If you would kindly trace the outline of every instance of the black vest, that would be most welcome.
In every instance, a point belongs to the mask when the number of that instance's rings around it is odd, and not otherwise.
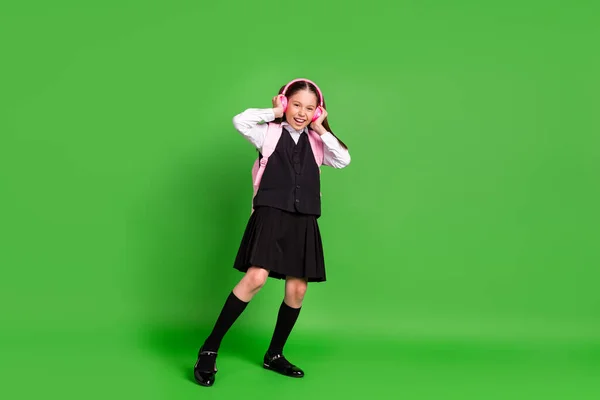
[[[296,144],[288,131],[283,127],[282,133],[273,153],[269,158],[256,195],[254,199],[254,207],[268,206],[291,212],[320,216],[321,212],[320,183],[319,169],[315,159],[306,133],[301,134],[297,144]]]

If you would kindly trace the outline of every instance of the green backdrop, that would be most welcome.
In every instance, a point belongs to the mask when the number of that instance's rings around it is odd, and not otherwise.
[[[0,179],[2,392],[15,399],[43,395],[64,398],[230,398],[285,395],[289,399],[330,396],[423,399],[597,399],[600,355],[598,213],[600,190],[598,7],[591,1],[455,1],[341,2],[215,2],[122,0],[118,2],[31,2],[0,5]],[[310,285],[299,321],[285,350],[289,358],[307,371],[305,380],[290,380],[259,368],[283,293],[282,281],[268,281],[223,342],[216,385],[208,390],[190,382],[196,352],[230,290],[242,276],[231,267],[250,209],[250,169],[257,152],[232,127],[232,116],[249,107],[267,107],[280,86],[298,76],[315,80],[325,92],[332,130],[351,148],[352,164],[344,170],[323,170],[323,215],[320,222],[325,247],[328,282]]]

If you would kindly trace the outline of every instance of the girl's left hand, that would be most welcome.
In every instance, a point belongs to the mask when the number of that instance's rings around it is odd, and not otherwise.
[[[320,117],[318,119],[311,123],[311,128],[316,132],[321,135],[325,133],[325,129],[322,125],[323,121],[324,121],[328,114],[326,110],[324,108],[320,107],[319,108],[321,109],[322,113]]]

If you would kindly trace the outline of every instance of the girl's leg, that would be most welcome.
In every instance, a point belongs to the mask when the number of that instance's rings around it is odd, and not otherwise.
[[[299,315],[304,297],[308,286],[306,280],[299,278],[287,277],[285,285],[285,294],[284,299],[280,306],[276,326],[269,348],[269,353],[274,354],[281,354],[285,344],[296,322]]]
[[[230,293],[213,328],[211,333],[206,340],[203,346],[203,350],[207,350],[217,352],[220,346],[222,339],[233,324],[245,309],[247,305],[260,290],[264,285],[269,275],[269,271],[258,267],[250,267],[243,277]]]
[[[307,282],[303,279],[287,277],[286,281],[285,290],[285,296],[279,310],[277,321],[271,342],[268,350],[264,358],[264,367],[284,375],[294,377],[303,377],[304,373],[301,369],[290,363],[283,355],[283,348],[292,330],[299,315],[302,304],[307,288]]]
[[[223,338],[233,324],[242,313],[255,294],[263,287],[269,275],[269,271],[256,267],[251,267],[240,281],[230,293],[214,326],[212,331],[202,346],[198,355],[197,361],[194,367],[194,375],[197,382],[203,386],[213,386],[215,379],[217,353]]]

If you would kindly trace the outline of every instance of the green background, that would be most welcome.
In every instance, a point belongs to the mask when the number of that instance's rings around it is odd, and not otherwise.
[[[28,2],[0,5],[0,224],[2,397],[14,399],[43,395],[61,398],[275,398],[278,391],[290,399],[344,397],[427,399],[596,399],[600,396],[599,189],[600,176],[598,10],[593,1],[453,1],[371,1],[357,6],[347,2],[216,2],[123,0],[118,2]],[[280,86],[298,76],[315,80],[325,92],[332,130],[351,148],[352,164],[344,170],[323,170],[323,216],[320,220],[326,255],[328,282],[309,286],[302,313],[285,351],[289,358],[307,371],[305,380],[293,380],[265,371],[260,366],[283,294],[283,282],[270,280],[222,342],[216,386],[202,389],[190,380],[196,352],[240,274],[231,267],[251,207],[250,169],[257,152],[232,127],[231,117],[249,107],[267,107]]]

